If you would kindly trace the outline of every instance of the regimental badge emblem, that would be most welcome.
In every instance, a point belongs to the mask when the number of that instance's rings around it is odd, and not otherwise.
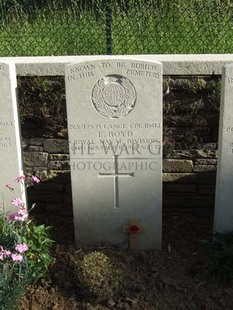
[[[130,113],[133,109],[136,103],[136,99],[137,97],[135,88],[131,82],[126,77],[119,75],[108,75],[103,77],[97,81],[93,88],[92,93],[92,101],[94,106],[98,113],[108,118],[118,118],[123,117]]]

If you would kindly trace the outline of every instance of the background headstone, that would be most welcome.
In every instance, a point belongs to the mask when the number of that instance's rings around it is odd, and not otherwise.
[[[214,232],[225,233],[233,231],[233,65],[227,65],[223,67],[222,78],[221,102],[220,109],[219,133],[218,146],[218,159],[216,187],[215,207],[214,228]]]
[[[0,63],[0,169],[1,173],[0,180],[0,187],[1,201],[0,210],[4,205],[7,211],[15,211],[14,207],[11,203],[12,198],[17,197],[23,198],[23,199],[26,204],[24,189],[22,184],[18,184],[14,181],[16,177],[23,175],[22,156],[21,150],[20,135],[18,112],[16,90],[17,85],[16,78],[15,63]],[[14,193],[4,186],[5,185],[10,183],[14,189]]]
[[[67,65],[66,70],[66,90],[72,188],[74,218],[76,242],[80,244],[89,244],[104,243],[115,245],[130,242],[133,233],[137,233],[137,245],[139,249],[160,249],[161,243],[162,173],[162,67],[161,63],[144,61],[133,59],[112,59],[83,62]],[[136,221],[138,223],[138,227],[129,224]],[[123,227],[129,227],[128,234],[124,231]]]

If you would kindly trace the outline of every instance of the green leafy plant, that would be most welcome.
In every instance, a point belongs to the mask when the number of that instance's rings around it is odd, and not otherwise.
[[[213,241],[209,243],[210,249],[210,260],[207,267],[207,274],[212,280],[216,281],[221,280],[229,282],[233,285],[233,232],[226,234],[215,234]]]
[[[33,220],[29,219],[29,215],[21,198],[13,198],[11,202],[17,210],[15,213],[7,213],[3,207],[0,216],[0,310],[12,310],[16,305],[17,301],[26,290],[29,284],[33,283],[40,278],[47,275],[49,266],[52,262],[52,258],[49,252],[50,247],[53,241],[51,240],[49,231],[51,227],[46,227],[43,225],[37,226]],[[24,182],[25,178],[23,175],[15,179],[19,183]],[[31,180],[34,182],[38,183],[39,179],[33,176]],[[10,191],[14,192],[13,187],[9,184],[6,185]]]
[[[111,297],[116,293],[120,283],[121,278],[121,274],[119,270],[112,265],[110,258],[101,252],[95,251],[85,255],[81,261],[73,261],[74,274],[75,282],[79,284],[79,288],[82,292],[84,297],[90,298],[96,301],[104,300]]]

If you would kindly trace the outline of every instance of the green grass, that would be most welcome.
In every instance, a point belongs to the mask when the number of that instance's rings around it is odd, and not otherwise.
[[[171,1],[159,0],[142,1],[138,0],[121,0],[115,1],[111,0],[112,20],[112,54],[146,54],[191,53],[233,53],[233,7],[228,0],[175,0]],[[103,0],[84,1],[82,6],[78,0],[57,0],[56,2],[43,0],[33,0],[33,7],[26,5],[26,0],[11,0],[11,6],[8,1],[0,0],[0,56],[78,55],[99,54],[106,54],[106,14]]]

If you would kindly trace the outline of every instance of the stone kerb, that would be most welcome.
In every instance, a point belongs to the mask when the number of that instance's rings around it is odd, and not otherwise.
[[[125,57],[129,58],[135,57],[139,59],[146,59],[149,61],[157,61],[163,63],[163,75],[221,75],[223,65],[233,63],[233,54],[218,54],[184,55],[180,54],[178,55],[136,55],[118,56],[119,59]],[[16,63],[17,75],[20,76],[64,76],[65,72],[65,67],[67,64],[79,61],[96,60],[100,60],[105,58],[105,56],[100,56],[96,55],[94,56],[56,56],[34,57],[0,57],[0,61],[13,61]]]

